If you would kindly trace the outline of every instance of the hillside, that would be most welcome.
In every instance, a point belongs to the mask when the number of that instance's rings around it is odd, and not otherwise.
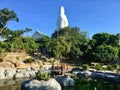
[[[53,58],[49,58],[49,59],[41,54],[39,53],[37,53],[33,55],[31,55],[25,52],[5,52],[4,58],[3,56],[1,63],[0,61],[0,68],[21,68],[36,67],[40,67],[41,66],[45,67],[48,66],[46,65],[51,66],[50,60],[54,59]]]

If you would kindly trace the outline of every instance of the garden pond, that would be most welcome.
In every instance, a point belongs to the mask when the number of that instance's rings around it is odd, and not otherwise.
[[[120,90],[120,84],[110,83],[99,81],[88,79],[84,79],[80,78],[82,79],[75,78],[74,81],[75,79],[75,83],[74,87],[65,87],[61,90]],[[29,78],[23,78],[25,79],[11,80],[13,79],[9,80],[11,79],[7,80],[0,80],[0,90],[21,90],[21,82],[28,79]]]

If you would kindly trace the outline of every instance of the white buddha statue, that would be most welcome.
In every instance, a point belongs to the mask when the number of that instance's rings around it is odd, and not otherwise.
[[[63,28],[68,27],[69,23],[68,24],[68,20],[65,14],[65,11],[63,6],[61,6],[60,13],[59,17],[58,15],[57,26],[58,30],[59,29]]]

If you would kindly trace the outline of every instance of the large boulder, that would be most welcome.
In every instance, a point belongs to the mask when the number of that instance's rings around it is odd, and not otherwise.
[[[21,86],[21,90],[61,90],[61,87],[59,83],[53,78],[52,78],[47,81],[45,81],[41,80],[41,81],[34,79],[29,80],[22,82]]]
[[[56,76],[55,79],[59,82],[62,87],[71,86],[75,85],[74,84],[74,80],[71,78],[69,78],[71,77],[66,75],[64,76],[58,75],[60,76]]]

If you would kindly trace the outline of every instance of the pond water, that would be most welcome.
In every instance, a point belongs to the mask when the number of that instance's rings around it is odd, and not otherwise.
[[[120,90],[120,84],[108,83],[104,83],[100,81],[87,80],[83,79],[75,79],[75,86],[73,87],[66,87],[61,90]],[[17,80],[0,80],[0,90],[21,90],[21,82],[27,79],[19,79]]]
[[[21,90],[21,82],[30,78],[21,78],[23,79],[18,79],[14,80],[12,79],[0,80],[0,90]]]
[[[75,83],[75,87],[74,85],[73,90],[120,90],[120,84],[110,83],[99,81],[91,80],[79,79],[74,80],[77,81]]]

